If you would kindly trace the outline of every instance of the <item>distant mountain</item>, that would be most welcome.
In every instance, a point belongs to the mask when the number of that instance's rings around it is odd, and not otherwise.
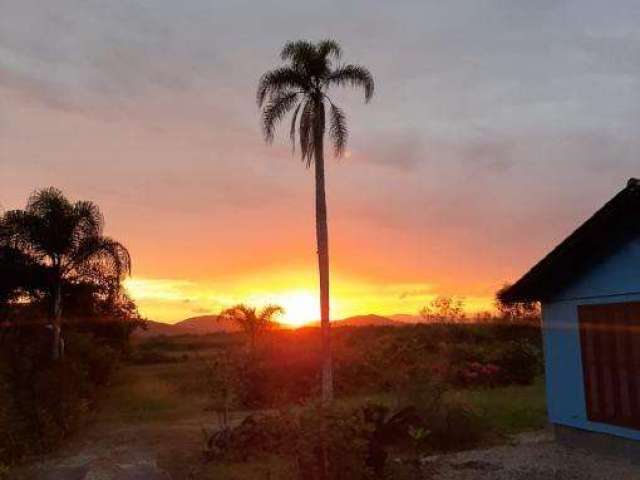
[[[218,315],[205,315],[188,318],[174,324],[169,324],[153,321],[147,321],[147,330],[137,330],[134,335],[142,337],[149,337],[161,335],[178,335],[191,334],[198,335],[222,332],[233,332],[238,331],[238,327],[234,324],[228,321],[218,321]],[[364,326],[400,326],[407,323],[416,323],[421,317],[404,314],[400,314],[388,316],[383,316],[372,314],[366,315],[359,315],[332,321],[332,324],[336,327],[347,326],[355,327]],[[315,327],[319,326],[319,322],[314,322],[304,326],[307,327]]]
[[[172,336],[173,335],[196,334],[194,335],[222,332],[229,332],[238,331],[237,327],[229,322],[221,322],[217,320],[218,315],[205,315],[186,319],[175,324],[169,324],[161,322],[151,321],[147,321],[147,330],[136,330],[135,335],[142,337],[150,337],[162,335]]]
[[[372,314],[360,315],[350,317],[332,322],[336,326],[394,326],[401,325],[401,323],[388,317]]]
[[[205,334],[221,332],[231,332],[238,331],[238,327],[230,321],[218,321],[218,315],[204,315],[189,318],[175,324],[175,325],[182,333],[199,334]]]
[[[143,337],[150,337],[162,335],[177,335],[181,333],[173,325],[149,320],[146,323],[146,330],[138,329],[134,331],[134,336]]]
[[[336,327],[349,326],[355,327],[366,326],[397,326],[402,325],[402,322],[396,321],[388,317],[372,314],[368,314],[366,315],[358,315],[342,319],[332,320],[331,324]],[[321,323],[318,321],[302,326],[303,327],[318,327]]]

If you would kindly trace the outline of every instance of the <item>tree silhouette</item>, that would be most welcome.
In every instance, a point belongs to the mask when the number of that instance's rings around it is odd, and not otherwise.
[[[332,40],[323,40],[316,43],[300,40],[286,43],[281,52],[280,56],[285,65],[267,72],[260,79],[257,91],[257,102],[260,107],[264,137],[268,143],[273,142],[276,126],[289,112],[293,112],[290,127],[290,137],[294,151],[296,143],[300,145],[301,158],[308,168],[314,163],[315,174],[316,231],[320,286],[321,329],[322,333],[322,400],[327,402],[333,399],[333,379],[330,340],[329,295],[329,253],[324,165],[325,105],[329,105],[329,138],[333,145],[335,155],[339,157],[343,154],[347,144],[348,130],[344,111],[334,103],[326,92],[332,87],[349,86],[363,88],[366,103],[370,100],[374,91],[374,80],[368,69],[359,65],[341,64],[342,49],[338,43]],[[296,130],[298,130],[298,143],[296,139]]]
[[[250,352],[255,353],[256,349],[257,339],[261,334],[277,325],[274,318],[284,313],[284,309],[280,306],[274,305],[268,305],[259,311],[254,307],[250,307],[243,304],[238,304],[221,312],[217,321],[229,321],[235,324],[249,337]]]
[[[61,334],[63,304],[62,286],[67,282],[87,282],[103,285],[113,296],[119,292],[121,279],[131,271],[130,255],[124,246],[112,239],[103,235],[104,221],[99,208],[94,203],[86,201],[70,202],[59,189],[51,187],[34,192],[30,197],[25,209],[8,211],[0,219],[0,245],[18,252],[47,271],[47,285],[49,300],[49,324],[52,331],[51,357],[55,360],[63,354],[63,344]]]

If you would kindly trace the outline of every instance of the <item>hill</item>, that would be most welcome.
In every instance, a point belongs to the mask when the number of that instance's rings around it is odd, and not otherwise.
[[[206,315],[188,318],[175,324],[170,324],[154,321],[147,321],[147,330],[136,330],[135,335],[142,337],[150,337],[162,335],[180,335],[191,334],[198,335],[221,332],[229,332],[238,331],[237,327],[229,322],[221,322],[217,320],[218,315]]]
[[[134,331],[134,336],[143,337],[150,337],[162,335],[177,335],[181,333],[173,325],[149,320],[146,323],[146,330],[138,329]]]
[[[388,317],[372,314],[360,315],[350,317],[332,322],[335,326],[396,326],[401,325],[401,322],[395,321]]]
[[[149,337],[163,335],[183,335],[187,334],[200,335],[222,332],[233,332],[238,331],[238,327],[228,321],[224,322],[218,321],[218,315],[202,315],[188,318],[174,324],[169,324],[153,321],[147,321],[147,330],[137,330],[135,334],[142,337]],[[356,327],[363,326],[397,326],[413,322],[404,319],[400,320],[393,318],[372,314],[366,315],[359,315],[333,321],[331,322],[335,327],[348,326]],[[313,326],[318,327],[320,322],[313,322],[305,327]],[[392,317],[404,317],[404,315],[396,315]],[[406,317],[412,317],[407,314]]]
[[[403,322],[396,321],[388,317],[372,314],[368,314],[366,315],[358,315],[342,319],[332,320],[331,324],[335,327],[350,326],[360,327],[361,326],[398,326],[403,324]],[[310,327],[308,326],[318,327],[321,323],[317,321],[302,327]]]
[[[177,323],[174,326],[182,332],[180,333],[199,334],[205,334],[223,332],[231,332],[238,331],[238,327],[234,324],[228,321],[218,321],[218,315],[204,315],[202,316],[191,317]]]

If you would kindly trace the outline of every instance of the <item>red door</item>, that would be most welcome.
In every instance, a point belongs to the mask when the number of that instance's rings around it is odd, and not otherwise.
[[[637,429],[640,428],[640,302],[579,306],[578,310],[587,416],[588,420]]]

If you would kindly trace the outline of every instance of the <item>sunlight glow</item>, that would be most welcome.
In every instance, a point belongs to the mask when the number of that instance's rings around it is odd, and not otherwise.
[[[279,321],[290,326],[300,326],[318,320],[320,315],[319,299],[318,295],[309,291],[301,290],[299,291],[286,292],[275,296],[274,302],[285,309],[285,313]]]

